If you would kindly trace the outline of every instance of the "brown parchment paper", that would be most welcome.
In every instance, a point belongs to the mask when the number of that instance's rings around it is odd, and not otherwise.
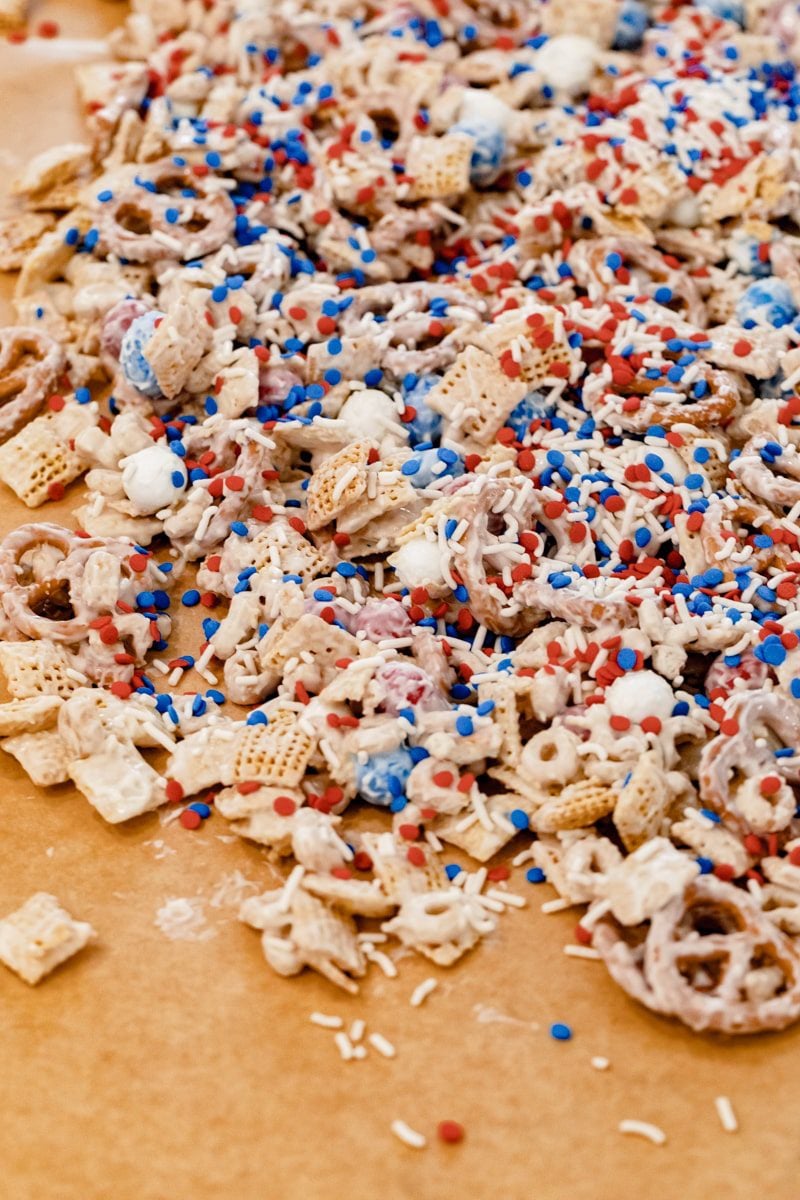
[[[396,981],[373,970],[357,998],[348,997],[313,975],[282,981],[263,962],[257,934],[235,921],[235,905],[210,903],[236,869],[263,888],[274,886],[274,875],[258,848],[228,837],[225,821],[215,816],[194,834],[152,816],[111,828],[69,787],[38,791],[10,758],[0,753],[0,916],[40,889],[54,892],[76,916],[93,922],[100,940],[34,990],[0,967],[0,1200],[594,1200],[738,1200],[758,1193],[773,1200],[800,1198],[800,1032],[727,1042],[694,1036],[639,1009],[612,984],[601,965],[564,956],[577,914],[542,915],[538,906],[554,894],[515,871],[512,886],[528,897],[528,908],[503,916],[498,932],[449,973],[411,956],[401,960]],[[0,175],[26,155],[80,134],[71,84],[71,63],[42,44],[0,48]],[[397,1059],[342,1063],[329,1032],[308,1024],[313,1009],[364,1020],[397,1046]],[[69,38],[99,38],[122,17],[124,6],[110,0],[66,0],[39,5],[34,16],[58,19]],[[169,898],[200,898],[203,940],[170,940],[155,924],[156,913]],[[30,519],[69,521],[77,491],[31,515],[0,485],[0,533]],[[662,1148],[618,1134],[617,1123],[626,1116],[654,1121],[669,1135]],[[427,1150],[407,1149],[389,1131],[396,1116],[429,1135]],[[714,1096],[729,1095],[741,1122],[738,1135],[723,1133],[714,1109]],[[466,1141],[455,1147],[437,1143],[434,1126],[448,1116],[466,1125]],[[408,1006],[413,987],[432,974],[440,986],[420,1009]],[[547,1031],[554,1020],[571,1024],[573,1040],[556,1043]],[[609,1071],[592,1069],[595,1054],[609,1057]],[[188,676],[184,687],[205,686]]]

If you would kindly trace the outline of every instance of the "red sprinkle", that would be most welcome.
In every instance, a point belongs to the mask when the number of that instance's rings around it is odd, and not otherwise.
[[[459,1123],[450,1119],[439,1122],[437,1129],[437,1134],[440,1140],[449,1144],[454,1144],[459,1143],[464,1140],[465,1132],[464,1127]]]
[[[186,809],[181,814],[179,818],[180,824],[185,828],[189,830],[196,830],[202,823],[202,819],[199,813],[193,809]]]

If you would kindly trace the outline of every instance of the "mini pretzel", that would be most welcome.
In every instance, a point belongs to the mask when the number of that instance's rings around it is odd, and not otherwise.
[[[8,327],[0,329],[0,442],[7,440],[37,414],[65,366],[66,360],[62,347],[44,332],[26,327]]]
[[[593,941],[613,978],[628,994],[653,1011],[678,1018],[695,1031],[743,1034],[784,1028],[800,1016],[800,962],[791,940],[764,915],[747,893],[712,876],[701,876],[654,915],[643,942],[641,931],[625,929],[606,917],[595,927]]]
[[[674,299],[682,302],[684,309],[681,315],[686,321],[703,329],[706,324],[705,306],[696,283],[686,273],[669,266],[657,250],[636,237],[609,237],[578,243],[570,261],[580,282],[603,294],[615,286],[619,286],[614,271],[607,263],[608,255],[614,251],[622,257],[625,266],[632,265],[639,267],[649,275],[654,282],[666,284],[672,293]]]
[[[97,222],[103,249],[134,262],[149,263],[168,258],[186,259],[203,257],[217,249],[231,237],[235,218],[234,206],[224,191],[204,194],[197,177],[188,170],[166,160],[148,167],[145,182],[155,185],[157,190],[135,185],[124,189],[100,206]],[[188,187],[199,194],[189,198],[180,193]],[[168,220],[167,212],[178,212],[177,220]]]
[[[800,777],[797,767],[783,765],[787,760],[776,758],[773,751],[777,747],[797,747],[800,742],[800,715],[778,693],[760,690],[737,693],[727,707],[726,718],[738,724],[739,732],[733,735],[721,733],[706,744],[701,754],[699,778],[701,800],[706,806],[722,815],[727,823],[740,832],[768,833],[783,830],[794,817],[795,799],[788,782],[796,782]]]
[[[790,508],[800,500],[800,454],[790,445],[770,464],[760,455],[764,445],[763,437],[746,442],[739,457],[731,463],[730,470],[748,491],[771,506],[777,508]]]

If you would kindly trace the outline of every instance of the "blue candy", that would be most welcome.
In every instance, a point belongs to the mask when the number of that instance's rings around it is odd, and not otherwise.
[[[427,405],[425,397],[441,380],[441,376],[433,374],[417,380],[409,387],[403,382],[403,397],[407,406],[416,409],[416,416],[407,425],[412,443],[437,441],[442,423],[442,416]]]
[[[735,0],[695,0],[695,7],[706,9],[719,19],[729,20],[737,23],[740,27],[745,28],[745,12],[744,5]]]
[[[414,764],[409,750],[404,746],[400,746],[393,750],[376,753],[369,757],[365,763],[358,763],[356,768],[358,793],[366,800],[381,807],[388,807],[403,794],[408,777]]]
[[[763,261],[759,253],[762,242],[740,231],[732,236],[728,244],[728,251],[730,259],[735,263],[741,272],[760,278],[768,276],[771,272],[771,265],[769,259]]]
[[[446,450],[429,448],[415,451],[413,457],[404,463],[401,470],[413,486],[419,488],[428,487],[438,479],[445,477],[454,478],[464,473],[464,466],[462,460],[452,452]]]
[[[473,184],[480,186],[491,184],[499,173],[506,148],[506,138],[502,126],[490,116],[482,117],[476,115],[461,120],[452,127],[451,132],[464,133],[473,138],[474,145],[470,162],[470,179]]]
[[[141,315],[133,321],[123,337],[120,350],[120,366],[127,381],[139,392],[152,398],[160,396],[161,392],[154,372],[142,349],[152,336],[157,322],[165,316],[162,312],[151,311]]]
[[[618,13],[613,42],[613,50],[635,50],[641,46],[644,34],[648,26],[648,16],[646,6],[638,0],[624,0]]]
[[[782,281],[771,277],[750,285],[741,296],[737,304],[736,317],[745,326],[747,322],[779,328],[790,323],[799,315],[790,288]]]
[[[513,429],[518,440],[522,440],[529,429],[531,422],[536,419],[545,419],[551,416],[555,410],[555,403],[547,403],[543,395],[538,392],[531,392],[520,401],[505,421],[505,425]]]

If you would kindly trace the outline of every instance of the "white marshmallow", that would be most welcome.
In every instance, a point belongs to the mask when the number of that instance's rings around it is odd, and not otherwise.
[[[150,515],[172,504],[183,493],[188,477],[183,461],[164,446],[152,445],[133,454],[122,460],[122,487],[138,515]],[[179,486],[173,481],[179,474],[182,480]]]
[[[352,393],[342,406],[338,415],[354,438],[370,437],[380,444],[387,438],[398,444],[406,444],[408,435],[399,417],[397,407],[387,394],[377,389],[364,389]]]
[[[587,38],[572,34],[557,36],[549,39],[536,54],[535,65],[545,81],[556,93],[574,96],[589,90],[598,56],[598,48],[594,42]]]
[[[630,672],[616,679],[606,691],[605,696],[608,707],[612,715],[626,717],[633,722],[637,723],[649,716],[654,716],[663,721],[669,718],[675,703],[674,694],[668,682],[652,671],[644,670]]]
[[[419,586],[441,586],[444,582],[441,567],[440,551],[437,543],[424,537],[417,537],[403,544],[390,556],[389,560],[402,584],[410,589]]]

